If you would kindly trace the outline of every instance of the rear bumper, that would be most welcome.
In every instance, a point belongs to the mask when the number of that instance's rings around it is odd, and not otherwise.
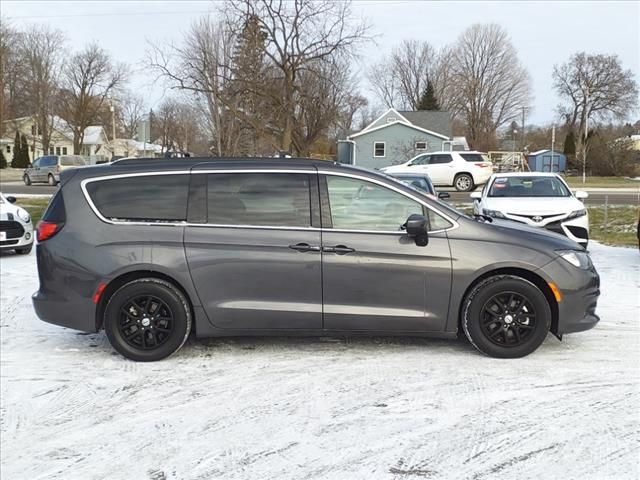
[[[74,302],[72,308],[68,299],[56,298],[37,290],[32,296],[32,302],[36,313],[39,318],[45,322],[69,328],[86,332],[96,332],[95,317],[95,306],[89,302]]]

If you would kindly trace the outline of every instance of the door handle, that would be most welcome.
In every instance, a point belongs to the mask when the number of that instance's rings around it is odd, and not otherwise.
[[[289,245],[289,248],[298,251],[302,252],[315,251],[320,251],[320,247],[318,246],[312,246],[306,243],[300,243],[293,245]]]
[[[350,253],[355,252],[355,249],[341,245],[336,245],[338,246],[330,247],[323,247],[322,251],[330,253],[335,253],[339,255],[342,255]]]

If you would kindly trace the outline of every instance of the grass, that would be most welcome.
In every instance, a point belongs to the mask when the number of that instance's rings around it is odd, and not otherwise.
[[[624,177],[600,177],[596,176],[592,177],[586,177],[586,181],[583,185],[581,176],[572,177],[564,177],[570,187],[575,188],[585,187],[598,188],[611,188],[622,187],[631,188],[635,187],[640,188],[640,181],[631,179]]]
[[[606,244],[620,246],[637,246],[638,242],[636,232],[639,212],[636,206],[609,206],[607,210],[607,220],[605,225],[605,211],[604,206],[588,206],[590,225],[590,239]],[[30,213],[35,226],[38,222],[50,200],[46,198],[34,198],[22,197],[18,199],[17,204],[24,208]],[[473,208],[468,204],[453,205],[467,214],[473,214]]]
[[[28,211],[31,216],[34,227],[39,222],[49,202],[50,198],[37,198],[21,197],[17,197],[17,201],[16,204]]]
[[[22,180],[23,176],[24,169],[12,168],[7,168],[3,169],[0,169],[0,181],[4,182],[13,181],[18,181]]]

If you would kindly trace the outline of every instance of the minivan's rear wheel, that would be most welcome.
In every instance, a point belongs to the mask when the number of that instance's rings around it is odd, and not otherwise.
[[[51,174],[49,174],[48,177],[48,184],[51,186],[55,186],[57,183],[54,176]]]
[[[25,174],[23,178],[23,181],[26,186],[30,186],[32,182],[28,174]]]
[[[105,309],[104,326],[108,338],[114,349],[127,358],[138,361],[154,361],[163,359],[176,352],[185,342],[190,332],[192,319],[188,302],[183,293],[171,283],[157,278],[144,278],[132,281],[122,286],[111,296]]]
[[[551,312],[549,304],[545,296],[536,285],[520,277],[509,275],[499,275],[487,279],[476,285],[464,301],[462,317],[462,326],[469,341],[480,351],[490,356],[500,358],[516,358],[525,356],[537,349],[545,339],[549,330],[551,321]]]
[[[473,178],[468,174],[464,173],[456,176],[454,180],[454,186],[457,191],[461,191],[465,192],[470,191],[474,189],[474,185]]]

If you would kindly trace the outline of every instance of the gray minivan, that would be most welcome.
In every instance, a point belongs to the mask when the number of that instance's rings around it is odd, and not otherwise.
[[[60,178],[60,173],[65,169],[83,166],[88,164],[86,160],[81,156],[77,155],[50,155],[40,157],[33,161],[28,168],[24,169],[23,180],[27,186],[33,183],[47,183],[52,186],[58,185]]]
[[[142,361],[160,360],[180,349],[193,328],[197,337],[252,335],[404,335],[455,338],[461,331],[481,353],[509,359],[532,353],[551,332],[557,336],[592,328],[599,320],[595,312],[600,280],[586,250],[564,236],[482,216],[471,217],[386,175],[354,167],[305,159],[221,159],[134,159],[61,172],[61,186],[50,203],[37,230],[37,257],[40,285],[32,301],[41,320],[90,333],[104,329],[113,347],[127,358]]]

